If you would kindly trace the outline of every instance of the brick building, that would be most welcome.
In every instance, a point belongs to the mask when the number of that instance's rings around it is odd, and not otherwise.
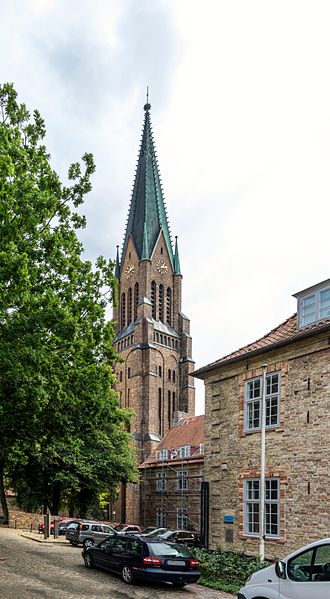
[[[200,531],[200,493],[201,483],[204,479],[204,415],[187,418],[183,418],[167,432],[163,439],[149,457],[140,465],[141,479],[140,485],[141,491],[141,523],[146,526],[152,525],[174,529],[186,529]]]
[[[140,463],[152,452],[181,413],[185,415],[195,415],[195,395],[194,380],[190,375],[194,368],[189,319],[182,313],[181,306],[182,279],[177,239],[173,248],[163,194],[150,121],[150,103],[144,106],[145,113],[142,137],[121,257],[117,246],[116,275],[119,285],[119,305],[114,310],[113,317],[117,324],[114,346],[119,355],[125,360],[116,367],[117,381],[116,388],[119,394],[121,406],[131,408],[134,412],[130,431],[133,436]],[[121,500],[116,509],[116,519],[123,521],[140,521],[138,486],[129,485],[121,492]]]
[[[297,313],[262,338],[196,371],[195,376],[204,379],[206,404],[205,425],[205,476],[210,484],[210,547],[257,554],[259,538],[261,433],[261,400],[266,400],[266,415],[265,556],[273,558],[319,538],[329,536],[330,492],[329,458],[330,364],[330,279],[297,293]]]

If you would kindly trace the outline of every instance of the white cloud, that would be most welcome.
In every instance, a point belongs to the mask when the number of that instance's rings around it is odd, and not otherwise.
[[[93,151],[97,165],[92,192],[85,203],[88,225],[83,237],[89,258],[101,254],[114,257],[116,243],[122,243],[142,125],[146,85],[150,86],[153,126],[172,233],[178,235],[183,279],[183,310],[191,319],[194,356],[199,367],[259,337],[293,313],[296,304],[290,294],[329,277],[328,254],[330,127],[330,82],[328,74],[330,4],[326,1],[282,0],[275,2],[235,0],[228,2],[220,0],[126,0],[53,2],[30,1],[8,3],[2,7],[1,64],[0,81],[13,81],[23,102],[40,109],[47,123],[47,144],[59,173],[86,151]]]

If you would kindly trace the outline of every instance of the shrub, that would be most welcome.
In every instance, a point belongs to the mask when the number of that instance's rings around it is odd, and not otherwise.
[[[242,586],[248,577],[254,572],[259,570],[269,565],[269,562],[261,562],[258,558],[247,556],[241,553],[214,551],[202,549],[195,549],[194,553],[200,562],[200,570],[204,579],[236,585]]]

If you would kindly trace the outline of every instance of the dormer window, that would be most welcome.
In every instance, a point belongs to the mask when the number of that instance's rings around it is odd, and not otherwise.
[[[308,289],[295,295],[298,300],[298,329],[324,319],[330,319],[330,280],[328,280],[323,283]]]
[[[164,449],[163,449],[156,451],[156,460],[159,461],[163,461],[168,459],[168,449],[166,448]]]
[[[181,458],[190,457],[190,445],[187,445],[180,447],[180,456]]]

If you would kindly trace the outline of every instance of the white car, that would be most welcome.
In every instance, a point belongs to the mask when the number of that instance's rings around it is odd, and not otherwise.
[[[239,590],[238,599],[330,599],[330,538],[325,538],[299,549],[272,565],[253,574],[247,581],[244,587]]]

